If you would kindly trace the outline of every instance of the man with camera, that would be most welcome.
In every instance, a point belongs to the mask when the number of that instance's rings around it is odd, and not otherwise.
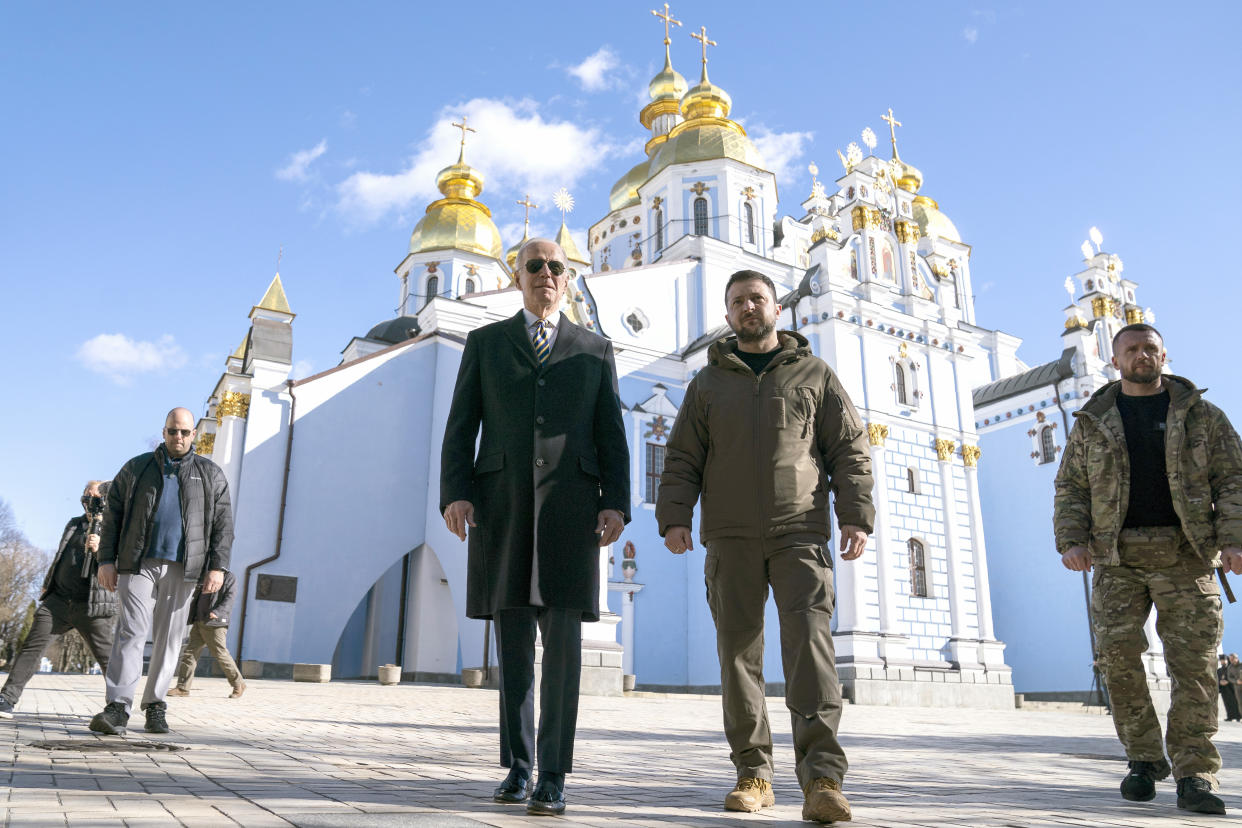
[[[98,565],[96,557],[103,511],[103,496],[110,484],[98,480],[87,483],[81,499],[85,514],[69,520],[45,578],[32,625],[19,653],[11,666],[7,680],[0,692],[0,718],[10,718],[24,688],[39,666],[45,652],[52,642],[73,628],[79,631],[102,670],[107,670],[113,640],[114,622],[117,606],[115,595],[101,587],[96,576]]]
[[[168,733],[165,696],[172,680],[195,586],[202,578],[202,592],[210,594],[220,589],[228,565],[233,537],[232,514],[225,475],[217,465],[193,452],[194,420],[190,410],[177,407],[167,414],[162,445],[127,462],[116,476],[107,496],[99,550],[99,583],[107,589],[119,591],[119,612],[112,654],[105,672],[107,706],[90,721],[90,730],[109,735],[124,735],[143,667],[144,647],[150,632],[153,644],[141,707],[145,712],[147,733]]]

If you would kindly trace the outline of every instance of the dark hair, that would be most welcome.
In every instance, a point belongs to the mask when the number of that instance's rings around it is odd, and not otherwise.
[[[764,274],[754,270],[744,269],[733,273],[729,278],[725,287],[725,293],[726,307],[728,302],[727,298],[729,291],[733,285],[740,282],[756,281],[761,281],[768,287],[772,294],[774,303],[778,303],[778,299],[775,285],[771,278]]]
[[[1117,331],[1112,340],[1113,351],[1116,351],[1116,344],[1119,338],[1124,334],[1130,332],[1152,332],[1163,342],[1163,337],[1155,327],[1149,324],[1140,322],[1126,325]]]

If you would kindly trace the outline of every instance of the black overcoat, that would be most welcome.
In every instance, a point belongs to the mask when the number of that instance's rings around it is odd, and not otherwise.
[[[472,502],[476,526],[468,530],[467,616],[490,619],[498,609],[531,606],[531,571],[537,572],[538,592],[545,606],[580,610],[584,621],[598,620],[600,588],[597,521],[599,510],[614,509],[630,520],[629,453],[621,415],[612,345],[608,339],[581,328],[560,315],[554,347],[546,363],[540,366],[520,311],[512,318],[471,331],[467,338],[447,422],[442,450],[440,512],[457,499]],[[481,428],[477,458],[474,444]]]

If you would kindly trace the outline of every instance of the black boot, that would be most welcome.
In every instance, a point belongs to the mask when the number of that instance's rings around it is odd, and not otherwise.
[[[115,735],[120,736],[125,734],[129,716],[122,702],[112,702],[107,704],[104,710],[94,716],[89,725],[89,730],[107,735]]]
[[[169,733],[169,728],[165,717],[166,707],[166,702],[150,702],[145,709],[145,731],[151,733]]]
[[[1197,777],[1184,777],[1177,780],[1177,808],[1200,813],[1224,815],[1226,811],[1223,800],[1213,794],[1208,780]]]
[[[1155,782],[1167,775],[1167,771],[1162,773],[1158,763],[1143,761],[1130,761],[1128,773],[1121,783],[1120,790],[1122,795],[1126,800],[1144,802],[1154,799],[1156,794],[1155,787]]]

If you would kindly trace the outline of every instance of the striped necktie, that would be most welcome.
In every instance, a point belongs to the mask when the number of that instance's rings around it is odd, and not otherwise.
[[[534,328],[533,344],[535,352],[541,364],[545,364],[550,354],[551,349],[546,328],[546,322],[542,320],[536,322]]]

